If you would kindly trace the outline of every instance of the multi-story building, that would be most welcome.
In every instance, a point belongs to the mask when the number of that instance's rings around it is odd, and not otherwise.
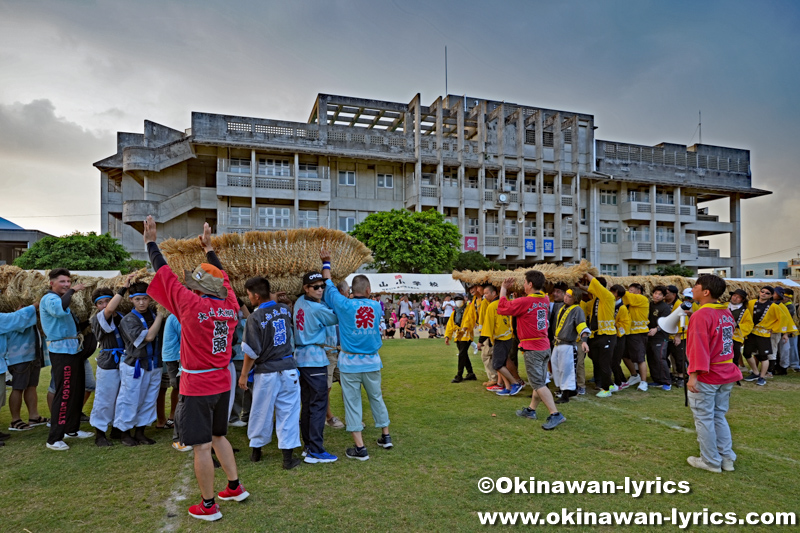
[[[793,263],[794,259],[789,262],[774,262],[746,264],[742,265],[743,277],[746,278],[769,279],[780,279],[792,277],[793,271],[799,267]]]
[[[36,230],[28,230],[3,218],[0,218],[0,265],[11,264],[35,243],[45,237],[50,236],[49,234]]]
[[[429,106],[422,105],[419,93],[407,104],[319,94],[306,123],[192,112],[191,127],[182,132],[146,120],[144,134],[118,133],[117,153],[94,164],[101,172],[102,229],[117,237],[136,257],[144,257],[140,234],[144,217],[152,213],[160,225],[159,235],[182,237],[198,234],[206,221],[219,233],[323,226],[349,231],[370,213],[399,208],[415,210],[437,209],[461,230],[463,250],[476,250],[509,267],[542,262],[573,262],[586,257],[609,275],[646,274],[661,265],[677,263],[695,268],[729,268],[736,276],[740,266],[740,200],[770,193],[752,188],[748,150],[703,145],[685,146],[670,144],[643,146],[595,139],[594,116],[452,95],[438,98]],[[730,198],[730,220],[726,222],[708,214],[699,204],[721,198]],[[729,234],[731,257],[723,257],[703,238],[716,234]]]

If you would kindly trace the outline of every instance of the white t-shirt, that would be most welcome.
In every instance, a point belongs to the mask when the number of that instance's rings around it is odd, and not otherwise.
[[[399,307],[400,315],[404,314],[409,315],[410,311],[410,303],[406,301],[400,301],[399,303]]]
[[[442,303],[443,316],[449,318],[455,308],[455,302],[451,300],[452,301],[446,301]]]

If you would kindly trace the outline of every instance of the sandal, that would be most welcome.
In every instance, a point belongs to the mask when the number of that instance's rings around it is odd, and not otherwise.
[[[173,419],[168,419],[165,424],[165,429],[172,429],[175,427],[175,423]]]
[[[50,419],[40,416],[36,419],[29,419],[28,425],[31,427],[34,427],[47,424],[49,420]]]
[[[12,421],[10,427],[9,425],[9,430],[14,431],[24,431],[32,429],[30,425],[27,424],[20,419],[18,420]]]

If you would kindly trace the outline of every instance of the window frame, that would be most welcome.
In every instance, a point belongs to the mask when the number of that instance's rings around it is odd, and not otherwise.
[[[355,171],[349,170],[338,170],[338,185],[341,186],[354,187],[356,184],[356,180]],[[350,183],[350,177],[352,177],[352,183]],[[342,178],[346,178],[345,179],[343,184]]]

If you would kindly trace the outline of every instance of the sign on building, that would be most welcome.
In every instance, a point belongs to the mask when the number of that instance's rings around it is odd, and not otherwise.
[[[525,254],[535,254],[536,252],[536,239],[534,238],[526,238],[524,243],[525,249]]]
[[[544,239],[543,242],[544,253],[547,254],[554,254],[554,239]]]
[[[465,236],[464,239],[464,251],[478,251],[478,238],[475,236]]]

